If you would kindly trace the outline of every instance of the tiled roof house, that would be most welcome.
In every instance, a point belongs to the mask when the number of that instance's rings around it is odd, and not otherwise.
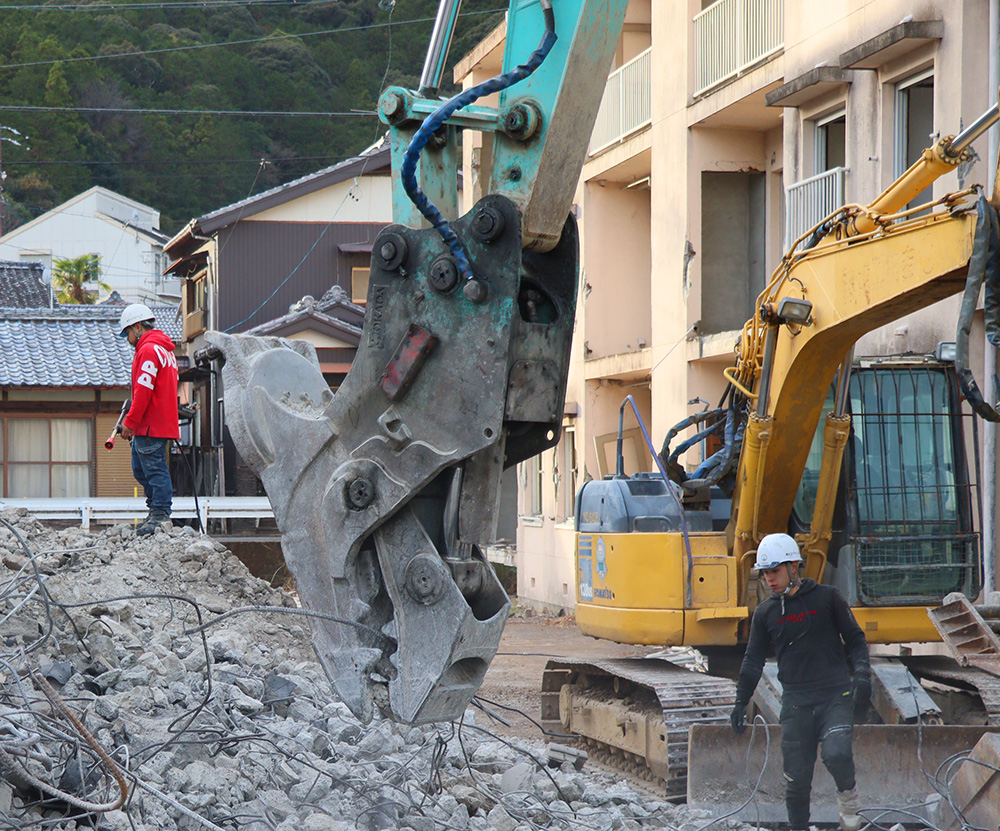
[[[116,290],[129,302],[142,302],[153,305],[177,299],[178,280],[163,275],[164,262],[163,247],[167,237],[159,231],[160,212],[151,207],[99,186],[95,186],[0,237],[0,258],[13,261],[36,262],[51,270],[55,260],[73,258],[87,254],[98,254],[101,258],[101,280]],[[97,285],[88,285],[89,290],[98,291]]]
[[[51,305],[50,288],[44,283],[44,269],[42,263],[30,262],[0,261],[0,308],[13,307],[39,307]]]
[[[133,496],[135,488],[127,443],[119,442],[111,453],[102,446],[115,424],[123,401],[129,396],[132,348],[118,336],[117,324],[123,305],[82,306],[57,304],[54,308],[0,308],[0,497],[58,497]],[[181,336],[176,307],[154,307],[158,325],[176,342]],[[2,295],[9,303],[11,294]]]
[[[388,144],[372,146],[358,156],[191,220],[163,249],[172,261],[167,272],[181,278],[184,349],[193,361],[180,377],[192,383],[191,400],[198,406],[195,430],[199,443],[195,453],[208,481],[213,463],[217,474],[206,493],[222,495],[245,495],[259,492],[256,479],[242,463],[226,430],[221,373],[217,364],[198,366],[194,357],[203,354],[207,329],[304,339],[314,344],[327,381],[335,390],[347,373],[359,342],[366,298],[372,243],[383,227],[392,221],[392,186]]]

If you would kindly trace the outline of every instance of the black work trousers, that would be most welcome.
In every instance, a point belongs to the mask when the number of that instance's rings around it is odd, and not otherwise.
[[[808,829],[809,823],[811,786],[818,746],[822,745],[821,758],[841,792],[855,787],[855,770],[852,747],[853,727],[853,697],[849,694],[835,696],[820,704],[798,705],[783,703],[781,713],[783,766],[786,794],[786,806],[791,829]]]

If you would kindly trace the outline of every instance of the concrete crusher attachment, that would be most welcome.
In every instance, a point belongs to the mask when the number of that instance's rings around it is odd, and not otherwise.
[[[282,549],[312,626],[314,647],[338,696],[364,722],[377,712],[402,723],[422,723],[459,718],[476,692],[497,649],[510,603],[482,550],[493,541],[502,471],[558,442],[574,316],[578,248],[576,226],[570,218],[556,248],[543,253],[522,251],[519,215],[509,200],[489,195],[454,225],[487,291],[466,296],[454,271],[442,265],[448,249],[436,230],[386,227],[374,243],[366,317],[359,350],[344,384],[332,395],[311,343],[210,332],[206,337],[225,359],[222,376],[228,424],[239,453],[264,484],[282,535]]]

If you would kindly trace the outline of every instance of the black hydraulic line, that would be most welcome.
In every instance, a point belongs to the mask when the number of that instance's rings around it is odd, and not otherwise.
[[[997,213],[981,193],[977,205],[977,222],[972,256],[969,263],[967,280],[960,310],[956,342],[955,366],[962,392],[977,415],[990,422],[1000,422],[1000,415],[992,404],[986,402],[969,365],[969,339],[972,321],[981,287],[985,284],[984,316],[986,332],[989,343],[995,348],[1000,346],[1000,284],[1000,269]]]

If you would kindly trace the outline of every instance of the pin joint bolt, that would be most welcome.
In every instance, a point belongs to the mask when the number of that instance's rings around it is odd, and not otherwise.
[[[375,500],[375,487],[371,480],[365,477],[357,477],[348,483],[346,490],[346,496],[349,507],[355,510],[363,510],[369,506]]]
[[[449,256],[441,256],[432,263],[428,273],[428,282],[432,289],[438,292],[446,292],[454,288],[458,280],[458,271],[455,263]]]
[[[477,209],[472,219],[472,231],[481,242],[493,242],[505,232],[505,219],[501,212],[490,206],[484,206]]]

